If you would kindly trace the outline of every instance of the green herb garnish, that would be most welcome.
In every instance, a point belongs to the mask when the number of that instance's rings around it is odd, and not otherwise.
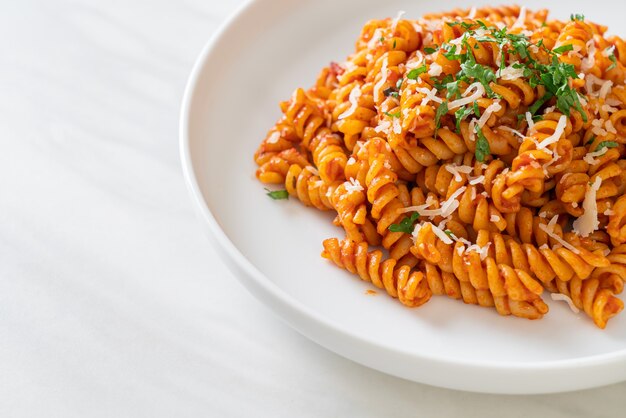
[[[438,130],[440,126],[441,118],[443,116],[448,112],[448,105],[446,101],[443,101],[439,106],[437,109],[435,116],[435,135]]]
[[[484,162],[486,157],[491,153],[489,144],[487,140],[482,132],[481,128],[476,125],[475,131],[478,137],[476,143],[475,156],[478,162]]]
[[[553,49],[552,51],[557,54],[561,54],[568,51],[572,51],[573,49],[573,45],[571,44],[567,44]]]
[[[389,231],[394,232],[401,232],[409,234],[413,234],[412,233],[414,229],[414,224],[418,219],[420,215],[416,211],[409,216],[410,217],[406,217],[397,224],[392,224],[388,227]]]
[[[398,111],[393,113],[387,112],[385,112],[383,113],[389,117],[396,118],[400,118],[401,114],[400,111]]]
[[[268,196],[274,200],[281,200],[288,199],[289,197],[289,193],[285,190],[270,191],[269,189],[265,188],[267,196]]]
[[[392,97],[397,98],[399,97],[399,93],[392,87],[390,87],[384,90],[383,91],[384,96],[387,97],[391,96]]]
[[[463,120],[474,112],[472,108],[473,107],[467,107],[463,106],[461,107],[455,111],[456,125],[456,132],[460,134],[460,124],[462,120]]]
[[[570,16],[570,20],[573,21],[577,20],[580,21],[584,21],[585,17],[583,14],[571,14]]]
[[[426,64],[423,65],[417,68],[411,69],[407,75],[408,80],[409,79],[416,80],[420,74],[421,74],[427,71],[427,67]]]
[[[596,150],[600,150],[604,148],[614,148],[618,146],[618,143],[614,141],[601,141],[596,148]]]
[[[607,71],[608,71],[616,67],[617,65],[617,61],[613,51],[608,56],[609,60],[613,63],[608,67],[607,66]],[[610,47],[606,49],[608,50]]]
[[[438,50],[438,46],[433,47],[435,48],[431,47],[426,47],[424,48],[424,52],[428,54],[431,54],[437,51]]]
[[[480,118],[481,115],[479,107],[477,103],[478,102],[473,102],[473,110],[476,117]]]

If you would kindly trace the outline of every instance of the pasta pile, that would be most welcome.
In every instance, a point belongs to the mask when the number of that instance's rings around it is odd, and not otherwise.
[[[584,311],[600,329],[624,307],[619,297],[626,278],[626,90],[626,44],[620,37],[604,35],[607,28],[574,14],[568,21],[547,20],[547,10],[531,11],[514,5],[431,14],[416,20],[398,18],[367,21],[357,41],[355,52],[342,63],[332,63],[322,70],[314,86],[307,90],[298,87],[289,100],[281,103],[282,116],[269,131],[255,154],[258,180],[286,188],[267,193],[275,200],[292,196],[308,206],[336,212],[335,224],[345,229],[345,238],[324,240],[322,256],[376,286],[409,307],[421,306],[434,295],[444,295],[471,304],[495,308],[499,314],[538,320],[549,311],[543,296],[546,290],[554,300],[565,300],[574,311]]]

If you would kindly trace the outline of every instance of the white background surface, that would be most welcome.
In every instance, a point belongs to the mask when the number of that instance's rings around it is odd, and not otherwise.
[[[245,291],[225,268],[201,232],[182,179],[178,155],[178,113],[184,85],[194,59],[210,35],[240,1],[185,1],[35,2],[23,1],[4,6],[0,18],[0,323],[0,417],[210,417],[265,416],[270,417],[477,416],[607,417],[624,415],[626,383],[578,393],[540,396],[492,396],[450,391],[407,382],[365,368],[326,351],[292,331]]]

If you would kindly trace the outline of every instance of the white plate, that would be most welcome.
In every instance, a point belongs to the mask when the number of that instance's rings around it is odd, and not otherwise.
[[[303,206],[297,200],[273,201],[266,196],[262,185],[254,178],[253,152],[279,114],[278,101],[288,98],[295,87],[312,85],[318,71],[331,60],[342,60],[350,52],[365,20],[391,16],[404,9],[411,19],[428,12],[476,4],[462,1],[448,2],[408,1],[262,0],[249,2],[227,23],[203,50],[192,72],[185,95],[181,117],[181,153],[186,179],[196,206],[218,250],[243,284],[255,295],[306,336],[341,355],[365,365],[407,379],[449,388],[496,393],[545,393],[588,388],[626,380],[626,313],[612,319],[605,331],[597,329],[585,315],[574,315],[564,302],[550,302],[550,312],[541,322],[498,316],[494,309],[471,306],[439,296],[419,309],[408,309],[379,291],[377,296],[366,296],[367,284],[319,257],[322,239],[342,236],[342,231],[331,225],[332,216]],[[571,13],[581,13],[620,32],[626,10],[626,3],[593,1],[552,1],[552,16],[567,19]],[[546,2],[534,1],[526,3],[529,8],[538,8]]]

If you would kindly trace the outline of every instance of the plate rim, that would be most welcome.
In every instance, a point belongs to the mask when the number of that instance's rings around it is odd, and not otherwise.
[[[245,0],[222,23],[206,42],[195,61],[185,86],[179,116],[179,150],[184,180],[196,213],[203,222],[208,238],[238,281],[252,294],[297,331],[318,344],[348,359],[388,374],[418,382],[447,388],[486,393],[521,394],[555,393],[590,388],[625,381],[626,376],[613,376],[609,379],[597,379],[597,383],[564,384],[558,387],[535,390],[526,384],[507,386],[501,381],[491,389],[483,390],[463,384],[433,382],[432,379],[411,377],[370,363],[347,353],[339,348],[342,344],[332,344],[320,336],[320,331],[342,337],[344,341],[367,346],[370,351],[383,351],[422,364],[428,363],[436,368],[453,368],[458,373],[486,373],[504,379],[515,373],[523,372],[533,374],[533,380],[547,378],[552,372],[574,373],[579,378],[585,371],[601,367],[607,370],[618,365],[626,365],[626,349],[571,359],[515,363],[503,361],[467,360],[463,361],[430,353],[418,353],[388,345],[383,342],[370,340],[334,324],[326,318],[289,295],[254,266],[239,250],[220,227],[203,195],[196,177],[191,154],[190,124],[193,98],[201,75],[205,67],[209,65],[212,53],[218,49],[226,31],[266,0]],[[322,327],[313,332],[311,326]]]

